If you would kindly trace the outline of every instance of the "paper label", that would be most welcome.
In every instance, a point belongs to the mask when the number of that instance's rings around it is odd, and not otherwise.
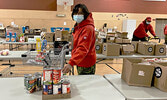
[[[140,76],[145,76],[145,72],[143,71],[139,71],[138,74]]]

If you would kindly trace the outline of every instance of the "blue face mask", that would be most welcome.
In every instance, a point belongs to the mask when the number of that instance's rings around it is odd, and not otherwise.
[[[75,20],[77,23],[81,23],[84,19],[84,15],[73,15],[74,22]]]

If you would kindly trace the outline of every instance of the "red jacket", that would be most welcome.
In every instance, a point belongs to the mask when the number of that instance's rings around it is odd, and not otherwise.
[[[164,35],[167,35],[167,24],[164,29]]]
[[[136,29],[133,34],[137,37],[140,38],[148,37],[147,32],[149,31],[154,37],[155,35],[155,33],[152,26],[149,24],[147,25],[145,21],[143,21]]]
[[[70,60],[69,59],[69,63],[71,66],[76,65],[82,67],[90,67],[96,63],[96,59],[95,44],[95,37],[94,22],[92,16],[92,14],[90,13],[86,20],[84,20],[76,26],[74,28],[73,39],[73,43],[72,56]]]

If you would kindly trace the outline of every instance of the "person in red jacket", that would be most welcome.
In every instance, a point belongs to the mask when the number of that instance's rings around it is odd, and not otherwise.
[[[138,40],[144,41],[148,41],[149,37],[150,38],[147,34],[148,30],[154,37],[155,38],[157,38],[152,26],[150,23],[151,23],[151,17],[147,17],[136,29],[133,34],[133,38],[132,41],[140,41]]]
[[[164,28],[165,41],[165,44],[167,44],[167,24]]]
[[[95,67],[96,59],[95,42],[95,30],[94,21],[92,17],[92,13],[89,12],[87,8],[84,4],[77,4],[73,9],[72,15],[72,19],[77,22],[76,23],[74,26],[74,32],[72,33],[73,37],[73,43],[72,54],[71,52],[72,57],[70,58],[69,63],[65,65],[62,71],[64,73],[68,73],[73,66],[76,65],[77,65],[77,70],[79,75],[95,74]]]

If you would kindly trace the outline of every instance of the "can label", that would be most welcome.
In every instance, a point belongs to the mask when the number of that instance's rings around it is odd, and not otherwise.
[[[43,93],[44,95],[48,95],[53,94],[53,89],[52,85],[43,85]]]
[[[61,94],[62,91],[61,84],[55,84],[57,85],[53,85],[53,94]]]
[[[43,75],[44,81],[52,81],[52,69],[44,69],[43,71]]]
[[[70,84],[63,84],[62,87],[62,94],[70,93]]]
[[[57,84],[61,79],[61,69],[53,69],[53,84]]]
[[[35,79],[27,79],[26,84],[26,89],[28,93],[32,93],[35,92],[36,88],[36,84]]]
[[[42,82],[41,77],[37,77],[36,80],[36,89],[37,91],[41,90],[42,87],[41,82],[41,80]]]

